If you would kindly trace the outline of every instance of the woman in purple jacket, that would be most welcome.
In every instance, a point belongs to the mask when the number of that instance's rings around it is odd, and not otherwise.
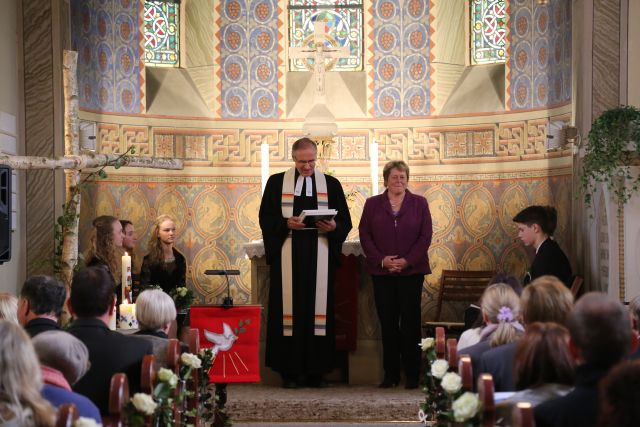
[[[421,298],[424,276],[431,273],[429,265],[427,251],[432,239],[432,221],[427,200],[423,197],[412,193],[408,190],[409,168],[404,161],[390,161],[383,169],[384,184],[387,189],[383,194],[371,197],[366,201],[359,227],[360,241],[366,256],[367,269],[373,280],[375,301],[382,332],[384,380],[378,387],[385,388],[393,387],[399,384],[401,363],[405,373],[405,389],[417,388],[419,383],[421,324]]]

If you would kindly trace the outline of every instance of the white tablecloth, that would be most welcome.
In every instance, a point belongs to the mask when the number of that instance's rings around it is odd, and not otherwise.
[[[265,254],[263,240],[254,240],[243,245],[244,252],[248,258],[256,258],[263,257]],[[364,256],[359,240],[348,240],[343,243],[342,248],[342,254],[347,255]]]

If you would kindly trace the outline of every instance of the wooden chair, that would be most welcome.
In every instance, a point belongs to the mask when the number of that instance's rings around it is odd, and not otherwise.
[[[155,362],[155,355],[145,355],[143,358],[141,372],[141,392],[151,394],[156,383],[157,373]]]
[[[445,328],[441,326],[435,328],[435,343],[436,355],[438,359],[443,359],[445,356],[446,349],[445,332]]]
[[[489,374],[481,374],[478,379],[477,386],[478,398],[482,406],[482,420],[481,427],[495,427],[496,415],[494,393],[494,388],[492,376]]]
[[[535,427],[535,422],[533,412],[533,408],[530,402],[519,402],[512,408],[512,420],[511,427]]]
[[[200,369],[193,369],[191,377],[187,384],[187,387],[191,394],[187,401],[187,410],[194,413],[195,415],[187,417],[187,423],[196,426],[200,426],[199,407],[199,381]],[[195,328],[190,328],[188,336],[189,351],[193,354],[198,355],[200,350],[199,334],[199,330]]]
[[[468,304],[474,303],[479,300],[494,274],[496,272],[487,270],[475,271],[443,270],[440,285],[435,320],[432,322],[426,322],[425,327],[431,329],[438,326],[443,326],[449,330],[462,331],[464,327],[463,314],[464,307],[453,321],[442,321],[442,306],[449,303]]]
[[[103,425],[106,427],[120,427],[124,425],[125,420],[123,411],[125,406],[129,400],[129,389],[128,380],[125,373],[117,373],[112,376],[110,385],[109,404],[109,415],[103,418]]]
[[[582,276],[578,275],[575,275],[570,289],[572,294],[574,298],[574,300],[577,299],[579,293],[582,287],[584,280]]]
[[[473,391],[473,374],[472,361],[470,355],[460,355],[458,362],[458,374],[460,375],[462,382],[462,387],[463,391]]]
[[[180,342],[174,338],[170,338],[167,347],[167,368],[173,371],[178,376],[180,372],[180,359],[181,349]],[[176,425],[180,425],[184,406],[184,402],[179,403],[174,400],[174,420]],[[175,396],[182,392],[184,384],[179,380],[175,390]]]
[[[447,359],[449,363],[450,369],[457,370],[458,366],[457,347],[457,340],[454,338],[450,338],[446,340],[447,354]]]
[[[78,419],[79,415],[76,406],[71,403],[60,405],[57,410],[56,422],[55,427],[73,427],[75,421]]]

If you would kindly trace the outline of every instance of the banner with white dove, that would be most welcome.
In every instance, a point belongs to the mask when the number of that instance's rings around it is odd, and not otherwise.
[[[190,327],[199,329],[201,348],[212,348],[215,357],[213,365],[209,373],[209,377],[212,382],[219,383],[260,382],[259,347],[261,305],[240,305],[227,308],[220,306],[192,306],[190,310]]]

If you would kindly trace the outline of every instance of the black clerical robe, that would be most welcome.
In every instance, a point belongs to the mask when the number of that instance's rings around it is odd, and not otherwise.
[[[270,177],[266,185],[260,208],[259,215],[267,261],[270,266],[270,283],[268,309],[266,356],[265,364],[281,374],[321,374],[330,371],[333,366],[333,354],[335,346],[335,331],[333,279],[339,263],[342,245],[352,227],[349,211],[341,184],[336,178],[326,175],[329,208],[337,210],[335,230],[327,234],[329,245],[329,263],[328,274],[326,336],[314,336],[315,291],[318,230],[294,230],[292,234],[293,322],[293,336],[283,336],[282,301],[281,248],[289,232],[286,219],[282,214],[282,189],[284,173],[279,173]],[[315,174],[313,174],[313,197],[306,197],[306,181],[299,196],[294,197],[293,215],[297,216],[305,209],[317,209],[317,196]],[[296,170],[295,179],[300,174]]]

